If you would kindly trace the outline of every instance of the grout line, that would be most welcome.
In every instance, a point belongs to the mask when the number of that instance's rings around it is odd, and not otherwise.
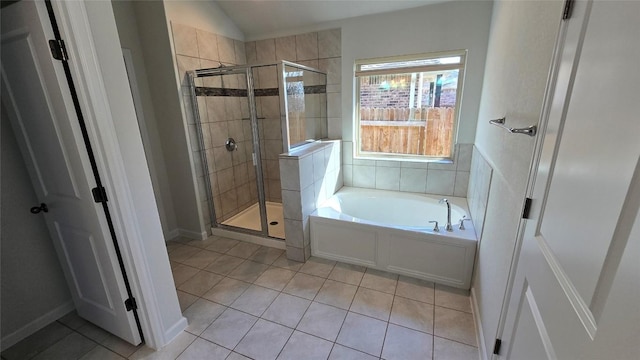
[[[247,291],[248,287],[239,295],[234,300],[230,305],[221,304],[207,299],[201,296],[193,295],[199,298],[218,304],[225,307],[225,311],[230,308],[237,311],[250,315],[257,318],[256,322],[251,327],[240,340],[233,349],[229,349],[223,346],[213,342],[215,344],[229,350],[233,353],[235,349],[246,336],[255,326],[256,323],[261,319],[268,322],[279,325],[292,330],[292,332],[279,353],[280,355],[295,332],[297,331],[310,336],[327,341],[327,340],[301,330],[297,329],[310,307],[314,302],[343,311],[347,311],[334,341],[332,341],[332,347],[329,354],[331,354],[335,348],[336,344],[355,351],[365,354],[367,354],[359,350],[337,343],[337,339],[345,324],[347,316],[351,313],[355,314],[379,321],[385,321],[374,317],[354,312],[350,310],[359,289],[361,288],[374,291],[380,291],[375,289],[370,289],[361,285],[365,275],[370,268],[366,267],[358,284],[356,285],[333,279],[329,279],[339,262],[335,261],[326,277],[306,273],[301,271],[302,270],[302,266],[296,270],[289,268],[280,267],[272,264],[280,257],[284,255],[284,252],[270,264],[262,264],[268,266],[267,270],[273,266],[280,269],[284,269],[293,272],[294,275],[281,290],[277,290],[268,288],[254,283],[260,278],[260,276],[252,282],[248,282],[232,278],[227,275],[218,274],[212,271],[207,271],[218,275],[222,275],[223,279],[228,278],[232,280],[239,281],[274,291],[278,291],[278,294],[269,304],[261,314],[259,317],[234,308],[230,306],[232,304]],[[406,298],[397,294],[399,280],[399,276],[395,281],[394,293],[389,295],[394,296],[386,323],[385,333],[381,350],[379,357],[381,356],[384,349],[384,345],[390,324],[411,330],[427,334],[432,336],[432,359],[435,355],[435,338],[437,337],[467,346],[477,348],[477,346],[473,346],[459,341],[435,335],[435,311],[437,306],[446,309],[456,311],[463,313],[467,313],[467,312],[445,306],[440,306],[435,304],[436,301],[435,286],[432,282],[430,289],[431,288],[433,292],[433,303],[430,303],[418,300]],[[413,301],[414,301],[433,306],[432,315],[433,315],[432,330],[431,334],[401,325],[393,323],[390,320],[396,296]],[[295,326],[292,328],[288,326],[263,318],[264,313],[271,307],[280,294],[284,294],[308,301],[310,302],[308,307],[307,307]],[[328,279],[342,284],[346,284],[352,286],[356,286],[356,291],[349,305],[349,309],[343,309],[333,305],[323,303],[316,300],[320,292],[326,283]],[[323,279],[323,282],[311,300],[297,295],[285,293],[284,290],[298,273]],[[215,318],[209,326],[215,322],[224,311]],[[219,282],[212,286],[206,293],[219,284]],[[200,250],[212,251],[205,248],[197,248]],[[201,338],[206,341],[212,342],[197,335],[196,338]],[[232,270],[230,271],[233,272],[241,263]],[[252,255],[260,249],[259,247]],[[253,261],[247,258],[244,262],[248,260]],[[205,269],[197,269],[201,271]],[[190,267],[189,265],[181,264]],[[186,246],[191,246],[189,245],[183,244]],[[261,275],[265,273],[262,271]],[[381,293],[390,294],[384,292]],[[101,344],[96,344],[101,346]]]
[[[436,320],[435,307],[436,309],[435,303],[432,307],[432,347],[431,356],[433,360],[435,357],[435,328]],[[436,302],[435,295],[435,285],[434,288],[434,303]]]

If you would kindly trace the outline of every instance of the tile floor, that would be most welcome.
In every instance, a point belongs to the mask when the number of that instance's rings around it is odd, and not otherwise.
[[[81,319],[72,313],[62,318],[2,353],[3,359],[259,359],[479,359],[469,298],[466,292],[415,279],[361,267],[314,258],[303,264],[287,260],[284,251],[223,238],[212,237],[204,241],[181,240],[169,243],[167,247],[181,308],[189,323],[186,331],[170,344],[157,352],[143,346],[134,347]]]

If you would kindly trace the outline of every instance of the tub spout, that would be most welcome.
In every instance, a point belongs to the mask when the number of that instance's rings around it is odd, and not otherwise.
[[[445,230],[448,231],[453,231],[453,228],[451,222],[451,207],[449,202],[448,199],[444,198],[439,201],[440,204],[445,203],[447,207],[447,221],[445,226]]]

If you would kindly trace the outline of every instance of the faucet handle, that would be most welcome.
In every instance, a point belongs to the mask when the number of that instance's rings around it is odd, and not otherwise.
[[[435,225],[433,229],[434,232],[439,232],[439,230],[438,221],[429,221],[429,223],[435,223]]]
[[[468,218],[466,218],[466,215],[464,215],[463,218],[460,219],[459,224],[459,229],[461,230],[465,230],[464,223],[464,221],[468,221],[472,219]]]

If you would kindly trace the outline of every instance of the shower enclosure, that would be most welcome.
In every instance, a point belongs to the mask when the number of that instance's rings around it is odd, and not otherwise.
[[[326,74],[317,69],[285,61],[271,64],[247,65],[194,70],[188,73],[193,112],[204,175],[204,187],[212,227],[265,237],[284,239],[284,222],[280,180],[279,155],[305,143],[327,137],[326,98]]]

